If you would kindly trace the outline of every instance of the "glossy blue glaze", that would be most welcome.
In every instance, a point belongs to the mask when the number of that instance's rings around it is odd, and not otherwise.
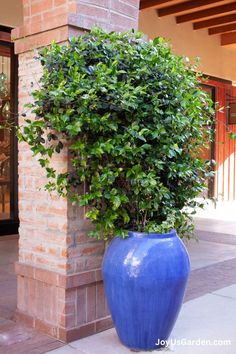
[[[160,340],[167,340],[173,328],[182,304],[184,294],[190,267],[188,254],[184,245],[174,230],[169,233],[165,234],[130,232],[126,239],[117,238],[112,241],[107,250],[104,256],[103,267],[103,274],[107,301],[117,333],[122,343],[129,348],[144,350],[158,349],[156,343]]]

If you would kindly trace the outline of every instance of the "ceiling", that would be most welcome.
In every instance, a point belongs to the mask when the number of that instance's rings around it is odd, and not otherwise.
[[[0,11],[0,25],[12,27],[14,28],[22,25],[23,21],[23,7],[22,0],[9,0],[3,1],[0,0],[0,6],[1,4]]]
[[[220,41],[222,46],[228,45],[236,43],[236,1],[228,0],[156,0],[140,0],[140,10],[144,10],[150,8],[155,8],[159,18],[167,16],[174,16],[177,24],[182,24],[187,22],[191,22],[194,30],[207,29],[209,36],[220,36]]]

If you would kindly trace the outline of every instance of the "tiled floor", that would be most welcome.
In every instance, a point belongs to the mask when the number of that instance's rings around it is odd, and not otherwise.
[[[183,306],[171,336],[168,342],[168,347],[158,351],[146,352],[138,352],[138,354],[148,354],[146,353],[158,354],[235,354],[236,340],[235,335],[236,323],[235,325],[236,307],[236,285],[234,285],[206,295],[197,298],[197,299],[186,302]],[[101,333],[73,342],[62,348],[56,349],[47,354],[134,354],[134,351],[132,351],[121,344],[114,329],[110,329]]]
[[[192,354],[236,354],[236,323],[235,323],[236,311],[236,234],[235,229],[223,222],[217,224],[213,229],[219,232],[210,232],[204,230],[204,224],[208,229],[209,221],[207,220],[200,223],[203,230],[198,230],[199,242],[191,241],[187,246],[190,255],[192,272],[191,271],[184,303],[181,312],[171,336],[169,348],[152,352],[155,353]],[[120,343],[114,329],[107,331],[73,342],[61,348],[48,352],[48,354],[131,354],[132,352]],[[174,343],[179,340],[194,342],[191,346],[182,344],[178,345]],[[226,228],[225,227],[231,228],[232,234],[218,233]],[[199,340],[203,341],[210,341],[211,345],[199,344]],[[221,344],[213,345],[215,340]],[[214,220],[211,220],[212,226],[214,226]],[[222,340],[228,344],[222,345]]]
[[[235,338],[236,328],[235,318],[236,314],[236,230],[234,222],[203,219],[203,220],[199,219],[196,221],[198,232],[199,242],[191,241],[187,245],[190,254],[191,264],[191,272],[187,290],[183,307],[172,334],[169,348],[154,352],[152,353],[193,354],[236,354],[236,340]],[[120,343],[114,329],[107,331],[73,342],[61,348],[48,352],[48,354],[129,354],[133,353]],[[174,345],[177,340],[189,340],[198,343],[191,346],[185,345]],[[224,340],[229,343],[225,345],[212,345],[215,340]],[[206,341],[210,341],[211,345],[204,345],[199,345],[199,340]],[[209,231],[211,225],[214,232]]]
[[[14,321],[14,315],[16,308],[16,277],[14,273],[14,263],[17,259],[18,251],[18,236],[7,236],[3,237],[0,237],[0,354],[40,354],[59,347],[64,344],[48,336],[39,333],[29,328],[27,328],[19,324]]]
[[[192,310],[191,305],[186,304],[196,303],[193,301],[206,301],[201,299],[210,294],[219,294],[224,287],[226,294],[236,282],[236,230],[233,223],[227,222],[215,223],[215,221],[206,219],[196,223],[201,230],[198,230],[199,242],[191,241],[187,246],[190,253],[192,269],[185,298],[186,308],[191,308],[190,313]],[[63,347],[54,352],[59,354],[68,353],[72,353],[95,354],[91,347],[88,351],[84,349],[83,343],[87,343],[87,339],[76,342],[76,344],[64,346],[64,344],[52,338],[25,327],[14,322],[14,314],[16,307],[16,281],[14,273],[13,264],[17,259],[17,236],[8,236],[3,238],[0,237],[0,354],[36,354],[45,353],[56,348]],[[115,346],[114,331],[98,335],[105,340],[106,350],[104,348],[102,354],[115,354],[113,347],[109,346],[110,341]],[[208,231],[210,223],[215,232]],[[226,229],[232,232],[221,233]],[[91,341],[89,345],[94,345]]]

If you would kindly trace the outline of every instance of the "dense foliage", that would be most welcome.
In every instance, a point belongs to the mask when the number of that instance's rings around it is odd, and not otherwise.
[[[41,155],[39,161],[42,167],[46,168],[49,180],[46,188],[50,191],[56,190],[62,195],[67,195],[73,202],[83,206],[88,206],[87,216],[95,225],[92,235],[105,238],[111,235],[126,235],[127,230],[167,232],[170,228],[176,228],[181,236],[190,234],[191,226],[188,208],[197,206],[195,199],[204,188],[204,181],[212,173],[208,171],[207,163],[199,158],[199,150],[209,138],[209,131],[206,127],[210,124],[213,113],[211,99],[200,89],[199,80],[200,76],[185,58],[174,55],[169,46],[163,39],[159,38],[146,43],[139,33],[107,33],[95,27],[90,33],[72,39],[68,45],[53,44],[41,52],[39,58],[43,66],[43,73],[40,82],[40,88],[33,92],[34,103],[31,107],[37,119],[27,119],[21,138],[29,143],[34,154]],[[66,173],[58,173],[51,165],[52,155],[61,151],[65,145],[69,147],[71,167]],[[81,193],[83,183],[86,185],[86,193]]]

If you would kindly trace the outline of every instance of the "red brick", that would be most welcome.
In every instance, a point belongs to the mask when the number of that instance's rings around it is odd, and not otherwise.
[[[110,20],[112,24],[121,26],[125,28],[134,28],[135,26],[136,18],[135,20],[118,13],[114,12],[111,12],[110,16]]]
[[[86,323],[87,314],[86,311],[87,310],[86,303],[86,288],[81,288],[77,289],[77,312],[76,321],[76,325],[80,325]]]
[[[86,262],[85,267],[87,271],[94,269],[98,269],[101,268],[102,261],[103,259],[103,255],[98,255],[96,256],[94,255],[86,258]]]
[[[76,320],[75,316],[76,317],[75,313],[71,314],[65,314],[67,315],[62,314],[60,317],[59,323],[60,327],[63,327],[67,329],[67,330],[71,328],[74,328],[75,326]]]
[[[70,288],[83,286],[85,285],[94,283],[96,280],[96,275],[94,271],[90,271],[79,274],[77,274],[69,276],[66,279],[66,288]]]
[[[63,301],[62,303],[63,309],[61,313],[64,315],[69,314],[74,314],[75,317],[76,311],[76,302],[74,301],[70,302],[66,301],[66,302]]]
[[[24,18],[31,16],[30,15],[30,7],[27,3],[27,5],[23,6],[23,14]]]
[[[54,8],[55,7],[60,6],[65,4],[65,0],[54,0],[53,3]]]
[[[21,53],[48,45],[54,40],[58,42],[62,42],[66,40],[68,37],[68,28],[65,26],[60,28],[53,30],[49,32],[41,33],[32,37],[23,38],[15,42],[15,53],[17,54]]]
[[[87,297],[86,304],[87,308],[86,311],[87,315],[86,320],[87,322],[91,322],[95,320],[96,318],[96,285],[92,285],[92,286],[87,287],[86,292],[86,299]]]
[[[83,3],[86,3],[90,5],[96,5],[100,7],[102,7],[108,9],[109,9],[110,4],[110,0],[82,0]],[[80,3],[80,0],[79,1]]]
[[[17,279],[18,286],[17,289],[17,306],[19,310],[24,311],[28,308],[27,307],[25,301],[25,293],[26,289],[25,288],[25,284],[24,277],[20,276],[18,276]]]
[[[38,315],[34,316],[42,319],[44,311],[44,307],[45,301],[43,298],[43,283],[38,281],[35,281],[36,297],[35,299],[36,313]]]
[[[35,322],[33,316],[31,316],[22,312],[22,311],[17,309],[15,314],[15,318],[16,320],[21,322],[28,326],[29,327],[34,327]]]
[[[100,254],[104,252],[104,245],[95,244],[94,246],[90,245],[92,246],[84,247],[82,251],[81,250],[81,255],[86,256],[91,255],[95,255],[100,253]]]
[[[139,10],[136,7],[132,6],[131,6],[129,2],[124,2],[117,0],[111,0],[111,9],[115,11],[115,12],[119,12],[119,13],[129,17],[135,18],[136,20],[137,16]]]
[[[99,270],[96,270],[95,274],[95,278],[98,283],[100,281],[103,280],[102,273],[101,269],[97,269]]]
[[[35,275],[34,277],[35,279],[45,283],[54,285],[58,285],[58,283],[59,275],[57,273],[49,271],[45,269],[35,268]]]
[[[58,264],[58,270],[60,271],[61,270],[65,272],[70,272],[72,269],[72,265],[70,264]]]
[[[69,2],[68,9],[68,13],[76,13],[77,9],[77,4],[75,0],[74,2],[70,3]]]
[[[33,250],[35,252],[37,252],[42,253],[40,252],[44,253],[46,251],[45,247],[42,246],[42,245],[38,245],[34,247]]]
[[[35,268],[31,266],[24,264],[19,263],[21,262],[16,262],[15,265],[15,270],[16,274],[20,275],[21,276],[25,276],[31,278],[35,277],[34,276]]]
[[[32,27],[32,24],[40,22],[42,22],[42,13],[38,13],[40,14],[37,14],[33,16],[32,15],[30,19],[31,25]],[[35,32],[30,33],[29,31],[28,34],[25,30],[25,35],[33,34]]]
[[[86,268],[86,258],[84,257],[80,257],[78,258],[77,258],[73,260],[73,265],[74,263],[73,269],[75,273],[83,272],[89,269]]]
[[[25,36],[29,34],[29,33],[33,34],[38,33],[42,31],[42,23],[41,21],[35,22],[37,21],[33,21],[31,24],[31,25],[28,30],[28,32],[26,28],[24,30],[24,34]]]
[[[102,319],[98,321],[96,321],[96,332],[100,332],[108,329],[113,327],[114,326],[113,323],[112,319],[109,315],[109,317]]]
[[[60,16],[67,13],[67,7],[65,6],[61,6],[63,7],[53,8],[48,11],[45,11],[43,14],[43,21],[48,20],[54,17]]]
[[[95,323],[91,323],[66,331],[63,332],[59,331],[63,337],[60,338],[62,338],[64,337],[66,342],[70,342],[74,340],[82,338],[93,334],[96,332]]]
[[[31,9],[31,16],[41,13],[48,10],[53,7],[53,0],[40,0],[39,2],[33,3],[32,2]]]
[[[106,316],[107,312],[107,309],[106,304],[104,291],[103,284],[102,282],[98,283],[97,282],[96,289],[96,318],[98,319]]]
[[[126,1],[126,2],[135,7],[138,9],[139,9],[140,1],[141,0],[130,0]]]
[[[63,257],[67,258],[69,253],[70,252],[66,249],[65,249],[61,251],[61,257]]]
[[[70,289],[66,291],[65,294],[66,302],[76,302],[77,300],[77,290],[75,289]]]
[[[45,322],[38,319],[35,319],[35,322],[34,327],[38,330],[44,333],[54,337],[58,338],[58,330],[56,326],[51,326],[53,325],[48,324]]]
[[[77,10],[78,14],[82,14],[83,16],[87,16],[92,17],[95,19],[104,20],[108,21],[109,19],[110,14],[108,10],[108,9],[95,6],[88,4],[80,4],[79,2]]]

